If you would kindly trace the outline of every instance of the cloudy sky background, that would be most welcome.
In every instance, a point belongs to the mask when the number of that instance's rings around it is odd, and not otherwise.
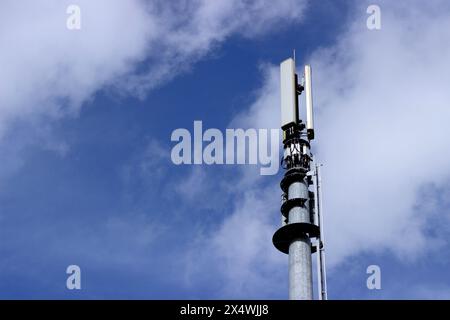
[[[324,210],[330,299],[450,298],[449,260],[450,206],[450,143],[447,122],[450,117],[450,5],[445,1],[374,1],[278,1],[170,1],[18,1],[2,1],[0,11],[0,298],[254,298],[283,299],[287,297],[287,257],[273,249],[271,238],[280,221],[280,173],[276,176],[260,176],[257,166],[174,166],[170,160],[171,132],[179,127],[193,131],[193,120],[202,120],[205,128],[277,128],[279,124],[279,85],[277,65],[296,49],[298,65],[313,64],[317,134],[313,149],[323,165]],[[67,265],[78,264],[82,271],[82,290],[76,292],[65,289]],[[366,289],[366,267],[374,263],[382,267],[382,291]],[[382,28],[378,32],[366,29],[367,8],[371,3],[381,6]],[[67,5],[79,4],[82,15],[81,31],[66,30]]]

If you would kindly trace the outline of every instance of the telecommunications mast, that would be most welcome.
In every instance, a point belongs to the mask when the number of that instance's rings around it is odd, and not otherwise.
[[[300,85],[295,69],[295,59],[289,58],[281,63],[280,67],[281,83],[281,128],[283,132],[283,139],[284,151],[282,159],[282,166],[286,171],[280,185],[283,192],[281,209],[282,217],[282,225],[273,236],[273,244],[280,251],[289,255],[289,300],[313,300],[313,285],[312,254],[317,253],[317,272],[318,300],[327,300],[326,276],[324,250],[320,166],[316,164],[310,149],[310,144],[314,137],[314,127],[311,70],[309,65],[305,65],[303,81]],[[305,92],[306,110],[306,125],[299,119],[299,96]]]

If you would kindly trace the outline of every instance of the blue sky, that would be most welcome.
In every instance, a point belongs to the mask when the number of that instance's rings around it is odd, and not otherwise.
[[[239,298],[287,299],[287,258],[273,247],[270,238],[279,225],[280,173],[274,176],[260,176],[256,166],[175,166],[170,159],[172,131],[180,127],[193,131],[193,121],[202,119],[204,127],[224,130],[237,124],[247,128],[274,128],[278,127],[278,64],[296,50],[297,64],[311,63],[314,70],[317,136],[313,147],[324,166],[324,191],[329,293],[331,299],[376,299],[449,298],[449,214],[448,187],[450,152],[445,121],[450,114],[447,91],[450,7],[443,1],[431,1],[427,9],[419,0],[397,5],[387,1],[378,1],[382,14],[382,30],[370,31],[366,28],[367,6],[373,3],[356,1],[285,1],[278,7],[271,1],[191,2],[182,13],[162,1],[133,1],[110,5],[103,1],[78,1],[82,16],[82,30],[66,30],[66,1],[4,1],[0,6],[0,65],[5,71],[0,80],[0,245],[0,298],[113,299],[231,299]],[[382,291],[366,289],[366,268],[373,264],[382,267]],[[82,269],[82,291],[66,289],[66,268],[73,263]]]

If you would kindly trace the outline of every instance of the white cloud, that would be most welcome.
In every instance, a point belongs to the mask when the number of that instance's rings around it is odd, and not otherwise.
[[[2,17],[1,21],[0,42],[2,53],[0,60],[0,67],[2,71],[0,78],[0,132],[4,132],[11,121],[18,120],[34,121],[41,118],[57,118],[67,113],[74,112],[97,90],[110,83],[117,77],[129,71],[133,62],[142,59],[149,39],[156,36],[152,23],[141,9],[138,1],[117,1],[113,6],[107,1],[78,1],[82,15],[82,29],[78,31],[69,31],[66,27],[68,1],[4,1],[1,5]]]
[[[450,82],[450,12],[447,4],[441,1],[430,2],[425,10],[422,2],[414,1],[406,3],[382,2],[382,30],[370,32],[366,27],[365,6],[354,12],[354,22],[338,39],[334,46],[316,51],[308,60],[313,66],[316,113],[317,137],[313,147],[320,161],[325,164],[323,178],[327,258],[331,269],[349,256],[364,252],[390,252],[404,261],[411,261],[430,249],[445,244],[448,240],[426,234],[430,220],[436,218],[436,212],[417,210],[418,206],[434,199],[421,194],[422,187],[429,182],[438,185],[446,183],[450,174],[450,142],[447,122],[450,117],[450,92],[447,87]],[[235,210],[211,236],[213,244],[230,245],[230,250],[218,250],[213,253],[219,261],[225,260],[222,271],[225,278],[238,287],[255,286],[254,294],[258,294],[259,287],[252,281],[264,279],[264,272],[272,265],[274,278],[279,278],[277,271],[278,262],[271,259],[273,252],[266,251],[263,270],[252,268],[252,261],[261,261],[261,249],[246,244],[246,239],[264,239],[266,248],[271,247],[268,236],[276,227],[270,219],[261,219],[253,228],[249,217],[248,224],[238,223],[246,216],[252,217],[254,207],[241,203]],[[267,67],[265,84],[256,102],[232,122],[241,126],[273,128],[278,126],[279,112],[278,67]],[[275,197],[253,199],[244,193],[242,199],[252,200],[255,208],[279,207]],[[259,179],[251,186],[254,193],[265,190],[264,180]],[[248,178],[244,172],[241,179],[245,182]]]
[[[419,1],[401,5],[381,4],[383,18],[381,31],[369,31],[360,23],[355,23],[334,48],[316,53],[311,59],[315,69],[315,95],[318,108],[317,146],[320,159],[325,163],[324,173],[326,200],[326,227],[328,238],[328,251],[333,265],[348,256],[364,250],[373,251],[388,250],[402,258],[413,259],[430,247],[435,239],[426,236],[427,218],[423,212],[414,210],[415,204],[427,201],[419,192],[422,185],[429,182],[442,183],[449,177],[450,148],[445,120],[450,117],[450,95],[447,89],[450,71],[450,60],[448,56],[450,35],[449,10],[420,10],[424,6]]]
[[[155,41],[153,50],[149,56],[153,62],[146,73],[129,78],[126,85],[128,89],[140,95],[166,81],[181,72],[189,69],[192,64],[202,58],[228,38],[234,35],[238,35],[248,38],[254,38],[286,26],[293,22],[297,22],[302,18],[306,2],[305,0],[272,1],[264,0],[245,1],[241,0],[196,0],[194,1],[177,1],[173,2],[161,1],[154,1],[151,11],[157,21],[157,25],[161,27],[159,40]]]
[[[8,0],[0,3],[0,149],[8,149],[5,136],[17,122],[25,122],[21,130],[27,130],[30,137],[34,136],[33,130],[68,115],[76,115],[85,101],[91,101],[99,90],[108,88],[117,93],[131,93],[142,97],[148,91],[184,71],[229,37],[235,35],[255,37],[301,19],[304,1],[280,1],[278,6],[267,0],[244,1],[240,0],[153,1],[133,0],[114,1],[100,0],[93,1],[85,0],[14,1]],[[73,31],[66,29],[67,6],[77,4],[81,10],[81,30]],[[64,146],[64,141],[53,141],[53,146]],[[16,141],[19,150],[25,142]]]
[[[273,231],[273,218],[277,216],[279,208],[279,197],[276,185],[263,188],[259,187],[245,191],[241,189],[242,193],[233,199],[233,213],[226,218],[218,227],[211,224],[207,230],[198,230],[197,238],[193,240],[185,256],[185,280],[188,285],[202,281],[209,281],[211,288],[216,288],[219,297],[250,298],[262,298],[270,296],[277,296],[287,284],[284,272],[280,272],[284,267],[287,261],[285,256],[268,246],[271,242]],[[214,281],[220,281],[219,288],[214,287]],[[210,274],[214,275],[210,280]]]
[[[244,193],[242,198],[237,203],[232,216],[223,223],[212,241],[212,249],[219,257],[218,261],[219,269],[225,276],[226,281],[222,294],[226,296],[239,297],[255,297],[255,292],[260,297],[275,295],[284,281],[283,273],[278,272],[286,263],[285,257],[274,250],[267,250],[267,244],[271,242],[273,231],[273,217],[277,214],[279,201],[276,186],[262,189],[250,190]]]

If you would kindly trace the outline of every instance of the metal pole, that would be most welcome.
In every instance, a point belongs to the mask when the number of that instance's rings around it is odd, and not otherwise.
[[[320,250],[320,242],[318,239],[316,242],[316,269],[318,281],[317,280],[318,292],[318,299],[320,300],[324,300],[322,294],[323,290],[322,283],[321,264],[321,260],[319,252]]]
[[[316,269],[317,275],[318,299],[323,301],[323,297],[322,293],[323,291],[322,269],[322,264],[320,251],[321,247],[321,238],[317,239],[315,244],[316,250]],[[320,229],[320,221],[319,206],[318,183],[317,165],[314,162],[314,169],[312,172],[314,187],[314,222]]]
[[[327,289],[326,276],[325,253],[324,237],[323,224],[322,200],[321,169],[321,165],[316,165],[317,185],[318,208],[318,212],[320,232],[319,242],[320,244],[320,250],[317,251],[317,253],[320,257],[320,264],[321,284],[322,290],[320,294],[323,300],[327,300]]]
[[[289,247],[289,300],[313,300],[312,277],[311,254],[311,243],[309,238],[305,237],[295,241],[293,241]]]
[[[294,300],[313,300],[312,277],[311,241],[308,236],[300,236],[289,244],[289,299]],[[303,207],[294,207],[289,212],[289,223],[310,223],[310,216],[308,200]],[[288,189],[288,199],[302,198],[307,199],[309,196],[308,183],[304,180],[300,182],[295,182],[290,185]]]

